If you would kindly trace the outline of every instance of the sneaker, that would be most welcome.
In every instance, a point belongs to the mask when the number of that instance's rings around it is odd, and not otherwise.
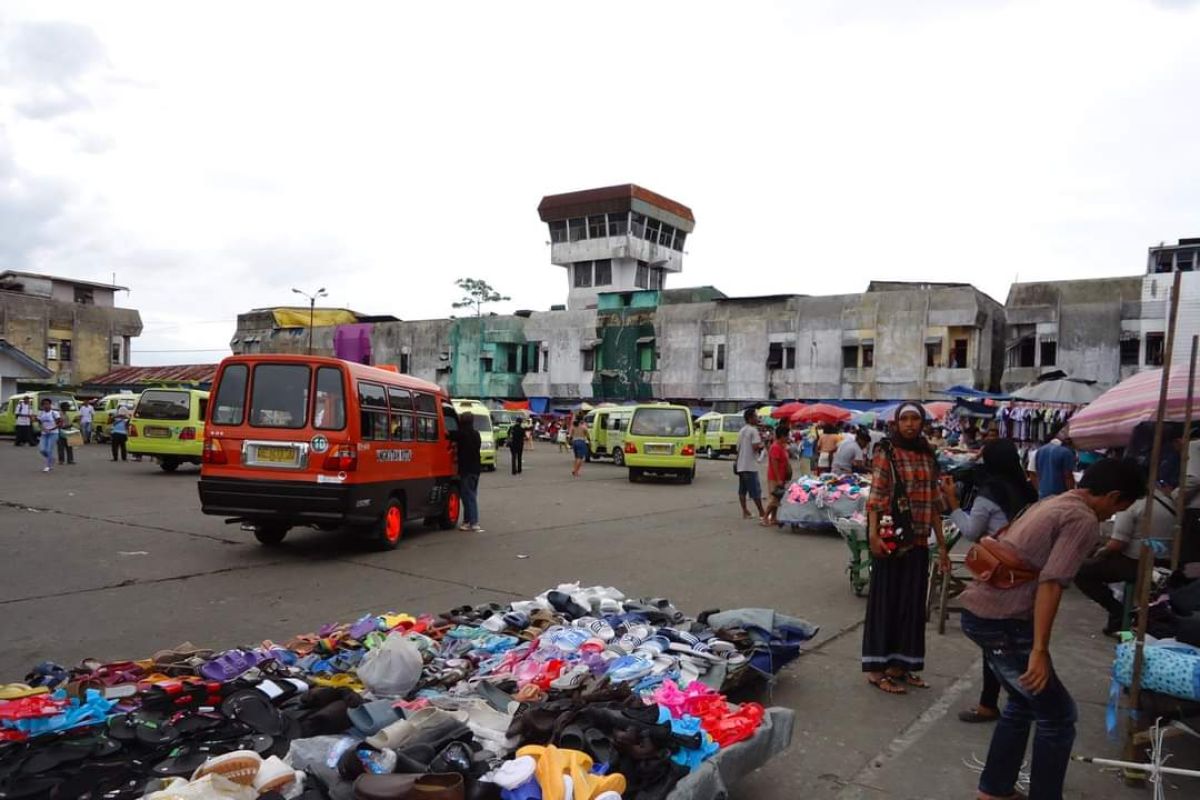
[[[458,531],[468,532],[472,530],[472,526],[464,523],[458,526]]]
[[[43,473],[48,473],[52,471],[52,467],[44,467],[42,470]]]
[[[487,532],[477,524],[470,526],[469,531],[477,533],[482,533]]]

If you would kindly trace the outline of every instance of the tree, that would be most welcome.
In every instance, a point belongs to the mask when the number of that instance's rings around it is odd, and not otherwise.
[[[460,278],[454,282],[465,293],[462,299],[453,303],[453,307],[457,309],[464,308],[474,308],[477,317],[482,316],[482,306],[486,304],[507,301],[511,298],[500,293],[483,280],[468,278]]]

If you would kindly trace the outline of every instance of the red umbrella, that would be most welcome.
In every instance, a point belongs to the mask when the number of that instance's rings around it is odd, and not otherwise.
[[[926,410],[930,419],[939,420],[944,419],[948,412],[954,407],[954,403],[945,401],[935,401],[924,404]]]
[[[792,416],[791,421],[800,423],[813,422],[820,424],[845,422],[850,418],[851,412],[840,407],[824,403],[817,403],[802,408]]]
[[[775,408],[771,413],[771,417],[777,419],[789,419],[800,410],[805,407],[804,404],[797,402],[789,402]]]

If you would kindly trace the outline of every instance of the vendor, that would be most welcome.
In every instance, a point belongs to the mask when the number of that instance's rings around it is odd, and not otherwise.
[[[1114,515],[1112,536],[1078,571],[1075,582],[1080,591],[1105,609],[1109,615],[1103,631],[1105,635],[1114,636],[1123,628],[1124,607],[1122,601],[1116,599],[1109,587],[1110,583],[1136,582],[1139,560],[1144,541],[1142,537],[1142,517],[1151,498],[1137,500],[1129,509]],[[1148,539],[1171,542],[1178,527],[1173,494],[1160,483],[1154,494]]]
[[[867,471],[865,451],[871,444],[871,439],[866,430],[859,428],[853,438],[849,438],[839,445],[833,456],[832,463],[832,473],[842,475]]]

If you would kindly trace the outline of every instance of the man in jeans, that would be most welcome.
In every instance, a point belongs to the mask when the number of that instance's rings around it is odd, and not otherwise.
[[[484,532],[479,525],[478,488],[481,470],[481,437],[474,427],[474,416],[467,411],[459,416],[456,438],[457,461],[463,512],[463,522],[459,527],[459,531]]]
[[[1049,649],[1051,634],[1062,593],[1099,541],[1099,523],[1126,509],[1145,492],[1142,474],[1134,462],[1105,459],[1090,467],[1076,488],[1038,503],[1023,514],[1001,536],[1038,576],[1032,580],[1004,590],[976,580],[961,595],[963,633],[982,648],[987,664],[1007,690],[1009,699],[994,733],[978,788],[981,800],[1016,797],[1016,783],[1023,760],[1031,724],[1036,722],[1030,774],[1030,800],[1060,799],[1075,735],[1076,704],[1053,670]]]
[[[747,409],[744,413],[744,424],[737,437],[735,472],[739,480],[738,497],[744,519],[751,519],[747,504],[747,496],[752,498],[758,512],[759,519],[765,521],[766,516],[762,501],[757,456],[763,449],[763,442],[757,427],[758,419],[755,409]]]

